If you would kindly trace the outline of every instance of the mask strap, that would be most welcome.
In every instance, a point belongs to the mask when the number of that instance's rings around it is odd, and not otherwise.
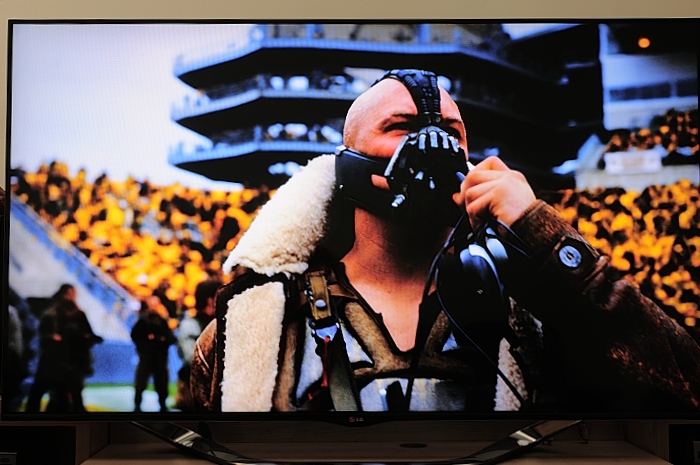
[[[383,177],[388,163],[388,159],[381,160],[375,159],[341,145],[336,148],[336,180],[339,191],[347,198],[366,210],[378,213],[386,213],[390,211],[390,206],[394,196],[391,192],[382,190],[374,186],[371,181],[372,173]]]
[[[387,72],[373,83],[372,86],[383,80],[388,78],[397,80],[403,84],[409,91],[416,106],[418,111],[418,123],[420,127],[432,125],[438,126],[442,119],[440,108],[440,101],[441,99],[436,76],[433,72],[414,69],[394,69]]]

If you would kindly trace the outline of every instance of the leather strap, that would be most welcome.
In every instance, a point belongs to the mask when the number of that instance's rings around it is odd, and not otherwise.
[[[312,271],[306,274],[310,289],[310,307],[315,326],[328,326],[337,322],[337,318],[333,322],[334,315],[331,309],[329,289],[323,271]]]
[[[440,109],[440,101],[441,99],[436,76],[434,72],[414,69],[394,69],[387,72],[373,83],[374,84],[388,78],[395,79],[402,83],[408,89],[417,108],[420,126],[437,125],[442,121],[442,117]]]
[[[322,359],[324,370],[324,381],[327,382],[335,411],[361,411],[361,405],[358,391],[354,381],[354,374],[348,356],[338,318],[333,306],[330,296],[329,287],[323,270],[306,272],[308,297],[312,318],[312,328],[318,347],[317,352]]]
[[[383,176],[388,164],[388,159],[376,159],[341,145],[336,148],[335,169],[338,190],[348,199],[365,210],[380,214],[388,214],[394,197],[393,193],[375,187],[371,181],[372,175]]]

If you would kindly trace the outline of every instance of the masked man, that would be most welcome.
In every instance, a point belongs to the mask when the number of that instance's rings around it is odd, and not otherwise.
[[[190,383],[197,407],[210,411],[470,411],[517,410],[542,412],[681,411],[700,408],[700,349],[692,338],[627,281],[615,281],[609,264],[550,207],[536,198],[525,177],[493,157],[468,170],[466,131],[456,103],[438,85],[434,73],[415,70],[390,71],[352,104],[345,121],[344,142],[335,155],[318,156],[288,182],[262,210],[225,265],[242,274],[217,293],[217,319],[206,328],[196,344]],[[481,239],[480,244],[459,244],[466,241]]]

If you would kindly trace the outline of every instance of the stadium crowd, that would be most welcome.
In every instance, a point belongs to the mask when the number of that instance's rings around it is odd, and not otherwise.
[[[277,91],[304,92],[324,91],[343,98],[340,94],[356,96],[369,88],[373,79],[369,80],[346,73],[331,73],[315,70],[307,74],[274,75],[270,74],[259,74],[239,82],[215,86],[200,90],[201,95],[196,98],[185,97],[181,106],[175,110],[177,116],[185,117],[192,111],[199,111],[200,107],[214,101],[239,95],[252,90],[264,91],[271,90]],[[440,83],[457,101],[467,101],[473,104],[490,106],[505,111],[522,114],[535,119],[545,118],[544,110],[530,104],[527,100],[513,93],[492,85],[479,84],[441,76]],[[224,133],[212,136],[212,140],[216,143],[231,137]],[[331,121],[321,125],[325,129],[338,130],[337,122]],[[342,118],[341,120],[340,132],[342,132]],[[335,98],[331,94],[327,98]]]
[[[159,187],[132,179],[121,181],[109,180],[104,174],[89,184],[83,169],[70,178],[66,164],[55,162],[30,174],[15,169],[11,192],[27,203],[91,260],[135,296],[143,299],[155,294],[160,298],[173,327],[186,312],[195,316],[195,291],[198,284],[208,279],[226,280],[230,278],[222,275],[221,264],[252,220],[258,208],[273,194],[264,188],[228,192],[195,190],[178,185]],[[640,193],[620,189],[568,190],[542,195],[556,208],[597,248],[610,257],[614,266],[663,307],[678,317],[684,325],[693,326],[700,314],[700,194],[696,185],[682,181],[671,186],[650,186]],[[673,116],[680,124],[695,121],[696,112]]]
[[[634,150],[649,150],[661,146],[665,152],[661,162],[665,165],[672,165],[696,163],[700,163],[698,132],[698,109],[682,112],[671,109],[664,114],[654,117],[650,123],[650,127],[634,130],[617,130],[613,132],[604,153],[623,152]],[[604,168],[604,162],[601,157],[599,167]]]
[[[215,100],[240,94],[252,90],[287,90],[301,92],[301,91],[318,90],[330,91],[338,93],[347,93],[358,94],[367,89],[370,83],[362,79],[358,79],[346,73],[329,73],[315,70],[306,75],[290,75],[284,76],[268,74],[259,74],[240,82],[220,85],[205,89],[203,99]]]
[[[342,131],[343,119],[332,119],[320,124],[309,125],[295,122],[285,124],[279,123],[268,125],[258,125],[248,128],[224,131],[211,137],[215,149],[230,145],[254,142],[283,141],[295,141],[321,143],[328,143],[337,145],[342,142]],[[184,147],[180,145],[174,149],[171,153],[183,153]],[[198,150],[205,150],[205,146],[199,146]]]
[[[252,220],[256,211],[271,196],[267,188],[224,191],[200,191],[177,184],[161,187],[131,178],[124,181],[111,180],[104,174],[89,183],[84,170],[71,177],[65,164],[55,161],[32,173],[17,169],[12,172],[12,193],[27,204],[97,266],[113,278],[134,296],[142,300],[154,295],[159,297],[173,328],[187,311],[194,314],[196,286],[210,278],[227,279],[222,275],[221,264]]]

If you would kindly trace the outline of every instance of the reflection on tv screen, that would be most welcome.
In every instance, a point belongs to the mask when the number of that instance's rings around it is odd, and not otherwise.
[[[12,22],[11,27],[7,202],[9,221],[1,412],[15,419],[47,413],[68,419],[87,412],[95,419],[118,413],[220,414],[227,419],[245,412],[385,412],[389,414],[455,412],[486,419],[501,411],[513,416],[695,415],[700,411],[700,157],[698,150],[697,21],[658,20],[572,24],[313,23],[271,24]]]

